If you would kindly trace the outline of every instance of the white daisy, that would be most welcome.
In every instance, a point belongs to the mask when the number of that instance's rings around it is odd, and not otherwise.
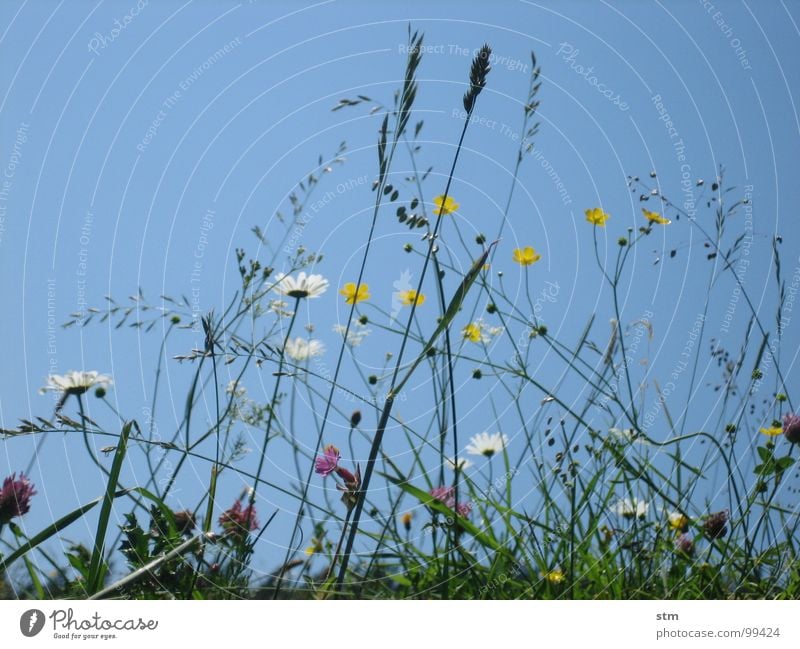
[[[508,437],[504,434],[498,432],[490,435],[487,431],[474,436],[470,440],[470,444],[466,448],[466,453],[474,455],[491,457],[496,453],[502,451],[508,443]]]
[[[322,275],[314,274],[307,275],[305,272],[301,272],[295,277],[280,273],[276,278],[276,284],[273,289],[276,293],[295,298],[315,298],[321,296],[327,289],[330,283]]]
[[[649,503],[646,502],[634,497],[635,498],[625,498],[618,501],[614,507],[614,511],[618,515],[628,519],[635,518],[643,518],[647,515],[649,508]]]
[[[461,472],[468,468],[472,466],[473,464],[469,459],[460,457],[458,459],[458,465]],[[453,458],[445,458],[445,463],[448,468],[455,471],[455,463]]]
[[[371,333],[371,329],[363,328],[359,325],[358,327],[352,326],[347,335],[347,344],[352,347],[359,346],[367,336]],[[338,324],[333,326],[333,330],[340,335],[344,337],[346,330],[346,326]]]
[[[306,360],[312,357],[318,356],[324,353],[324,344],[318,340],[307,340],[300,337],[287,340],[284,352],[291,358],[296,361],[301,361]]]
[[[86,392],[93,387],[105,387],[110,386],[113,382],[111,377],[104,374],[100,374],[96,371],[71,371],[62,376],[52,374],[48,376],[46,385],[39,390],[43,394],[49,391],[62,392],[66,395],[80,395]]]

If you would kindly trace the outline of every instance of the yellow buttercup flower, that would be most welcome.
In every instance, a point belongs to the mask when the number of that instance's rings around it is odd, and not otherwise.
[[[425,301],[425,295],[421,293],[418,294],[415,290],[409,289],[400,293],[399,297],[403,306],[411,306],[415,304],[420,307]]]
[[[592,208],[585,210],[586,220],[590,223],[596,226],[604,227],[606,222],[611,216],[600,208]]]
[[[437,207],[432,211],[436,215],[446,215],[454,212],[459,209],[460,205],[453,200],[451,196],[446,197],[439,195],[432,200]]]
[[[774,426],[766,428],[761,428],[759,429],[762,434],[769,436],[775,436],[779,435],[783,433],[782,427],[777,427]]]
[[[513,250],[513,261],[523,266],[529,266],[535,263],[541,259],[541,255],[536,252],[534,248],[529,246],[521,249],[519,248]]]
[[[465,339],[471,341],[469,342],[477,343],[481,341],[482,337],[480,326],[474,323],[470,323],[462,329],[462,333]]]
[[[565,578],[565,576],[562,570],[556,568],[547,572],[542,575],[549,583],[554,584],[559,584],[563,582]]]
[[[645,217],[651,222],[663,225],[667,225],[671,223],[671,220],[666,218],[655,212],[649,211],[643,208],[642,207],[642,211]]]
[[[358,290],[356,290],[356,284],[352,282],[348,282],[340,289],[339,293],[344,296],[347,304],[352,304],[361,302],[367,300],[371,297],[369,290],[368,284],[363,283],[358,286]]]

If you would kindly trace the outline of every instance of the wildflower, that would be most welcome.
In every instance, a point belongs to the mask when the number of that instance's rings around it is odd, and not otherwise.
[[[534,248],[529,246],[521,249],[517,248],[513,250],[513,261],[523,266],[528,266],[532,265],[541,259],[541,255],[536,252]]]
[[[362,415],[360,410],[357,409],[352,412],[350,419],[350,425],[352,428],[356,428],[362,420]]]
[[[342,492],[342,500],[350,512],[357,504],[361,482],[361,477],[360,466],[357,466],[355,475],[342,467],[336,467],[336,474],[343,480],[343,485],[337,484],[337,488]]]
[[[321,540],[312,537],[311,541],[311,545],[304,551],[306,555],[311,556],[324,550]]]
[[[585,210],[586,221],[596,226],[604,227],[606,222],[611,216],[600,208],[593,208]]]
[[[466,458],[458,458],[457,465],[460,471],[463,471],[468,468],[472,466],[472,462]],[[452,470],[455,470],[456,464],[453,458],[445,458],[445,462],[446,466]]]
[[[371,297],[369,292],[369,288],[367,284],[363,283],[356,288],[356,284],[352,282],[348,282],[340,289],[339,293],[345,297],[346,304],[355,304],[367,300]]]
[[[788,413],[784,416],[783,423],[783,433],[787,440],[792,443],[800,443],[800,415],[792,413]]]
[[[413,517],[413,512],[406,512],[401,515],[401,522],[404,528],[408,532],[411,528],[411,524]]]
[[[551,584],[556,585],[561,583],[565,580],[565,576],[562,570],[556,567],[555,569],[542,573],[542,577],[547,580]]]
[[[663,225],[667,225],[671,223],[671,220],[666,218],[655,212],[649,211],[642,207],[642,211],[644,215],[651,223],[655,223]]]
[[[688,529],[689,519],[684,515],[679,512],[671,512],[668,516],[668,522],[670,529],[671,529],[677,532],[684,532]]]
[[[220,526],[227,532],[234,534],[239,534],[258,529],[259,525],[256,518],[255,505],[249,505],[243,509],[241,499],[238,499],[231,508],[222,513],[219,519]]]
[[[189,535],[196,526],[196,522],[194,514],[189,510],[185,510],[176,512],[173,514],[177,530],[182,534]]]
[[[110,376],[104,374],[100,374],[96,371],[71,371],[62,376],[52,374],[48,376],[46,385],[39,390],[42,395],[48,391],[62,392],[65,396],[70,395],[79,395],[83,394],[93,387],[110,386],[113,382]]]
[[[299,299],[302,298],[315,298],[321,296],[327,289],[330,283],[322,275],[316,274],[312,274],[308,275],[304,272],[300,272],[296,278],[285,274],[281,272],[276,278],[276,283],[273,290],[279,294]]]
[[[424,303],[426,298],[424,294],[420,293],[418,294],[416,290],[408,289],[399,293],[399,296],[402,306],[411,306],[413,305],[420,306]]]
[[[17,480],[15,472],[10,476],[6,477],[0,490],[0,527],[4,524],[10,522],[12,518],[20,517],[28,512],[30,508],[30,498],[37,493],[28,478],[22,472]]]
[[[604,525],[599,528],[599,532],[603,535],[602,542],[606,544],[610,543],[615,533],[615,531],[607,526]]]
[[[459,210],[460,204],[456,203],[450,195],[446,197],[439,195],[434,198],[433,201],[436,206],[433,211],[434,215],[447,215]]]
[[[615,506],[615,510],[616,514],[626,519],[639,518],[643,518],[647,515],[649,508],[649,503],[640,500],[636,498],[625,498],[618,501]]]
[[[703,523],[703,530],[706,536],[710,539],[718,539],[724,537],[727,533],[727,529],[726,525],[729,518],[729,514],[728,510],[722,510],[722,511],[712,514],[706,517]]]
[[[482,455],[490,458],[496,453],[503,450],[508,443],[508,436],[499,432],[490,435],[487,431],[473,436],[470,440],[470,444],[466,447],[466,452],[473,455]]]
[[[489,326],[480,319],[465,326],[462,330],[462,334],[465,339],[471,342],[478,343],[486,343],[490,342],[492,338],[500,335],[503,331],[503,327],[495,326]]]
[[[323,476],[326,476],[334,472],[337,468],[340,457],[340,452],[334,445],[327,445],[323,451],[323,455],[315,459],[315,472]]]
[[[687,555],[692,555],[694,550],[694,545],[693,541],[689,535],[684,533],[678,536],[675,541],[675,547],[676,551],[683,553]]]
[[[457,503],[455,499],[455,488],[451,486],[449,487],[438,487],[434,488],[430,491],[430,495],[436,500],[442,503],[447,507],[455,510],[458,515],[466,518],[470,515],[472,508],[472,504],[468,502],[464,503]]]
[[[371,333],[371,329],[351,327],[349,333],[346,326],[337,324],[333,326],[333,331],[342,336],[347,332],[346,342],[349,346],[354,347],[359,346],[367,336]]]
[[[321,355],[324,351],[324,344],[318,340],[306,340],[297,336],[294,340],[290,339],[286,341],[284,352],[291,358],[296,361],[303,361],[313,357]]]
[[[781,426],[777,426],[773,425],[774,426],[764,428],[764,427],[759,429],[762,434],[773,437],[779,435],[783,433],[783,429]]]
[[[481,334],[480,327],[474,323],[470,323],[462,329],[462,334],[465,339],[470,341],[476,343],[481,341]]]

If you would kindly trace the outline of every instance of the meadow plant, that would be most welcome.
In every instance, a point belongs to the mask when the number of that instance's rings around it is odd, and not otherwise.
[[[628,189],[643,202],[636,226],[619,230],[621,207],[587,205],[576,227],[591,243],[608,302],[607,313],[587,312],[582,335],[570,340],[552,331],[537,304],[556,301],[559,286],[543,284],[537,275],[543,260],[543,242],[525,241],[515,248],[501,234],[516,218],[512,199],[539,130],[540,69],[533,53],[527,94],[520,105],[521,134],[507,193],[495,199],[505,207],[493,241],[479,233],[472,245],[465,224],[473,208],[452,189],[475,109],[491,84],[491,47],[478,48],[465,81],[463,126],[443,175],[423,171],[422,121],[414,116],[424,36],[409,30],[406,65],[391,107],[364,96],[343,99],[333,110],[368,106],[377,126],[377,166],[356,269],[341,286],[332,286],[323,254],[264,243],[291,238],[318,189],[344,160],[345,144],[319,161],[290,197],[288,210],[265,231],[255,227],[257,254],[235,251],[239,287],[225,304],[197,318],[188,299],[164,297],[151,304],[140,289],[131,299],[73,315],[67,327],[108,321],[162,333],[145,418],[117,412],[105,393],[113,378],[90,370],[48,377],[44,389],[58,394],[56,410],[3,431],[7,445],[60,432],[82,436],[88,456],[105,478],[106,490],[29,536],[19,524],[37,492],[23,474],[7,476],[0,491],[0,577],[8,597],[216,598],[708,598],[800,596],[797,544],[798,519],[792,482],[800,435],[800,421],[781,370],[779,334],[772,334],[737,271],[743,240],[729,232],[743,204],[719,169],[711,183],[696,182],[710,219],[696,217],[665,196],[655,174],[628,177]],[[709,290],[693,343],[680,366],[690,382],[685,402],[677,411],[643,349],[660,334],[651,313],[630,312],[622,295],[641,245],[680,229],[702,239]],[[376,283],[369,283],[375,238],[387,230],[404,236],[402,248],[415,262],[415,282],[399,282],[392,316],[378,306]],[[725,351],[704,331],[717,289],[726,278],[739,289],[747,312],[740,349]],[[166,364],[185,376],[184,408],[172,423],[161,409]],[[336,335],[333,367],[321,362],[327,349],[310,324],[302,334],[300,314],[310,314]],[[707,345],[722,370],[721,384],[702,386],[697,372]],[[97,513],[96,535],[84,544],[69,543],[70,525]],[[316,306],[330,288],[344,308],[341,321],[333,322]],[[181,494],[178,512],[167,503],[190,482],[187,474],[205,476],[203,490]],[[172,355],[167,353],[201,325],[204,344]],[[365,369],[361,351],[379,336],[385,351]],[[92,392],[106,408],[106,418],[87,416],[84,401]],[[473,423],[474,401],[494,416],[489,431]],[[502,269],[518,269],[523,290],[512,295]],[[775,380],[770,398],[759,392],[767,371]],[[617,244],[601,255],[601,239],[611,230]],[[246,388],[257,380],[267,387],[263,401]],[[146,467],[146,480],[122,469],[134,463]],[[68,548],[63,559],[52,554],[56,538]],[[232,505],[219,494],[241,488]],[[776,241],[777,285],[784,287]],[[407,397],[423,385],[431,398]],[[786,294],[779,290],[778,323]]]

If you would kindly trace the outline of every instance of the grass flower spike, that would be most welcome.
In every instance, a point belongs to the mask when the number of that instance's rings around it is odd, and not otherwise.
[[[659,214],[655,212],[649,211],[643,208],[642,207],[642,212],[649,222],[663,225],[667,225],[671,223],[671,220],[666,218]]]
[[[586,221],[596,226],[604,227],[607,221],[611,216],[600,208],[593,208],[585,210]]]
[[[436,206],[433,211],[434,215],[438,216],[441,215],[447,215],[455,212],[459,209],[460,205],[450,196],[445,197],[441,195],[434,197],[433,201]]]
[[[517,248],[513,250],[513,261],[523,266],[530,266],[537,262],[541,259],[541,255],[536,252],[534,248],[529,246],[521,249]]]
[[[321,275],[313,274],[308,275],[304,272],[300,272],[297,277],[293,277],[280,272],[276,279],[276,284],[273,290],[279,294],[299,299],[304,298],[315,298],[320,296],[325,293],[329,285],[329,281]]]
[[[370,298],[369,288],[367,284],[363,283],[356,289],[356,284],[352,282],[348,282],[340,289],[339,293],[345,297],[346,304],[357,304]]]

